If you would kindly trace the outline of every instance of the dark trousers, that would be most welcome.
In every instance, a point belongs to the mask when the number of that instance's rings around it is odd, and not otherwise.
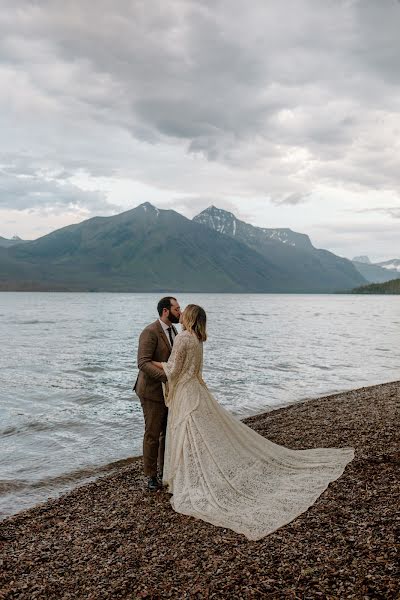
[[[144,474],[149,477],[157,476],[157,471],[162,474],[164,462],[165,442],[166,431],[167,425],[168,409],[163,402],[159,402],[147,399],[139,396],[143,411],[145,423],[145,430],[143,442],[143,452]]]

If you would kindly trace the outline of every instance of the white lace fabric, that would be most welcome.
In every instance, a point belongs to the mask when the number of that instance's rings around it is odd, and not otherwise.
[[[166,400],[169,410],[164,467],[164,482],[172,493],[171,504],[175,511],[198,518],[217,526],[231,529],[246,536],[249,540],[258,540],[291,521],[310,507],[333,480],[339,478],[346,466],[354,458],[354,450],[350,448],[326,448],[303,450],[292,450],[278,445],[258,434],[219,405],[207,388],[202,378],[203,346],[191,332],[184,331],[177,336],[168,362],[163,364],[169,382],[169,392]]]

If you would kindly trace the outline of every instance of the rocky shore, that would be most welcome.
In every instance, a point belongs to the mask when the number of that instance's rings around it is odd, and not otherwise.
[[[399,461],[400,382],[394,382],[311,400],[247,419],[247,424],[276,443],[294,448],[354,446],[357,454],[341,478],[333,482],[313,506],[293,522],[260,541],[252,542],[237,534],[172,512],[167,492],[151,494],[144,491],[141,460],[132,463],[118,472],[76,489],[62,497],[13,516],[0,523],[0,599],[83,599],[230,598],[312,599],[317,598],[392,599],[400,597],[398,525],[400,500]]]

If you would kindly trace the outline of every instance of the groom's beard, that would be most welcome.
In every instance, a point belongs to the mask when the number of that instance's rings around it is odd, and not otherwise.
[[[169,321],[173,324],[178,324],[180,322],[180,318],[178,317],[177,317],[170,312],[168,317]]]

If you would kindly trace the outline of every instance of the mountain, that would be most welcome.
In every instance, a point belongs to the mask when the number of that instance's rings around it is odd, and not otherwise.
[[[17,236],[14,236],[10,239],[5,238],[1,236],[0,237],[0,247],[8,247],[21,243],[25,243],[25,240],[23,240]]]
[[[400,277],[400,259],[394,259],[382,262],[372,263],[371,262],[368,256],[361,256],[353,257],[352,261],[355,267],[362,276],[370,283],[382,283]]]
[[[395,270],[390,270],[387,268],[385,268],[379,264],[370,264],[359,262],[353,260],[353,265],[362,276],[370,283],[382,283],[393,279],[400,276],[400,272],[397,273]]]
[[[308,236],[304,234],[294,232],[286,228],[279,228],[271,229],[255,227],[238,219],[230,212],[211,206],[192,219],[193,220],[219,232],[242,241],[248,245],[258,247],[259,244],[273,243],[277,242],[290,246],[303,249],[312,249],[313,247]]]
[[[308,236],[288,229],[267,229],[254,226],[238,219],[230,212],[211,206],[195,217],[194,221],[222,234],[227,237],[241,242],[258,253],[275,266],[278,271],[285,275],[290,291],[295,292],[331,292],[348,290],[355,286],[365,283],[364,279],[349,260],[337,256],[327,251],[314,248]]]
[[[375,264],[385,269],[391,270],[392,271],[396,271],[400,273],[400,259],[393,259],[387,261],[376,263]]]
[[[384,283],[376,284],[372,284],[365,286],[359,287],[351,291],[356,294],[400,294],[400,278],[388,281]]]
[[[266,230],[269,234],[263,234],[251,226],[243,227],[248,234],[247,238],[238,234],[242,227],[236,219],[235,235],[228,235],[195,219],[190,220],[172,210],[159,210],[147,202],[131,210],[111,217],[96,217],[75,225],[65,227],[33,241],[0,248],[0,289],[91,291],[162,292],[167,291],[184,292],[324,292],[349,290],[365,282],[350,262],[325,251],[314,249],[307,236],[286,230]],[[271,231],[280,233],[280,237],[269,235]]]
[[[357,256],[352,259],[353,262],[358,262],[362,263],[371,264],[371,262],[368,256],[364,255],[360,255],[362,256]]]
[[[262,292],[289,289],[285,275],[256,252],[239,241],[231,239],[190,220],[171,210],[159,210],[146,202],[134,209],[112,217],[96,217],[75,225],[65,227],[31,242],[0,249],[0,289],[67,289],[73,291],[140,291],[243,292],[247,291]]]

